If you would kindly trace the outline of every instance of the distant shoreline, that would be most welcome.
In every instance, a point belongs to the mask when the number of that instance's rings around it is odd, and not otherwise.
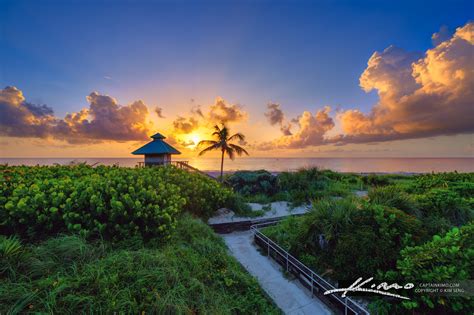
[[[474,172],[474,157],[464,158],[253,158],[238,158],[233,161],[226,159],[224,163],[224,169],[226,174],[241,170],[257,170],[264,169],[276,174],[282,172],[292,172],[304,168],[317,167],[321,169],[327,169],[342,173],[369,174],[384,174],[407,175],[449,172],[470,173]],[[143,160],[142,158],[0,158],[0,164],[17,165],[66,165],[72,162],[81,163],[86,163],[90,165],[117,165],[123,167],[133,167]],[[218,173],[220,169],[220,158],[184,158],[172,157],[177,161],[188,161],[190,165],[204,172],[212,174]]]

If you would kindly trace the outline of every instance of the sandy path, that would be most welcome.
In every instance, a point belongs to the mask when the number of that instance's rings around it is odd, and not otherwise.
[[[250,220],[261,219],[278,218],[298,214],[303,214],[309,211],[311,206],[305,205],[293,208],[292,208],[288,202],[284,201],[270,203],[271,209],[263,214],[262,216],[252,218],[250,217],[242,217],[236,216],[233,212],[229,212],[225,214],[219,215],[212,217],[208,220],[208,224],[214,224],[225,223],[238,222]],[[263,204],[253,203],[247,203],[252,209],[254,211],[263,209]]]
[[[251,231],[246,231],[222,235],[228,247],[233,255],[246,269],[251,274],[256,277],[260,285],[267,293],[284,313],[293,315],[300,314],[311,314],[315,315],[324,314],[333,314],[318,298],[311,298],[310,292],[300,285],[298,280],[289,280],[284,277],[279,265],[271,259],[259,253],[253,243],[253,235]]]

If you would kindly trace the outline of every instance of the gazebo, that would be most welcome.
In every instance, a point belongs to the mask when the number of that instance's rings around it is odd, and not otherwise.
[[[150,137],[154,140],[150,142],[131,153],[134,155],[144,155],[144,166],[162,165],[171,164],[171,154],[182,154],[179,151],[164,141],[166,137],[159,133],[157,133]]]

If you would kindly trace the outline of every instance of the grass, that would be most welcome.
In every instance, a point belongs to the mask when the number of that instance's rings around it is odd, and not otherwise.
[[[0,269],[0,311],[13,314],[29,312],[68,314],[87,313],[135,313],[186,314],[278,314],[279,310],[268,300],[254,278],[247,274],[235,259],[229,256],[222,240],[200,221],[187,216],[179,219],[177,228],[166,244],[152,240],[145,243],[140,239],[136,238],[113,244],[100,240],[89,242],[78,236],[62,236],[50,239],[38,244],[16,245],[9,239],[9,251],[0,251],[1,265],[9,267]],[[5,238],[0,243],[7,243]]]

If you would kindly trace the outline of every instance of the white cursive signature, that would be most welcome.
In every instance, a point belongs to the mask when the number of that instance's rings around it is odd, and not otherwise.
[[[364,285],[367,284],[373,280],[373,277],[370,278],[364,281],[362,277],[359,277],[349,288],[341,288],[324,291],[324,296],[336,292],[343,292],[342,297],[346,296],[347,292],[370,292],[402,299],[410,300],[411,298],[392,293],[385,291],[392,289],[412,289],[415,285],[412,283],[408,283],[402,286],[396,283],[390,284],[383,282],[377,286],[376,284],[372,284],[370,288],[363,288]]]

